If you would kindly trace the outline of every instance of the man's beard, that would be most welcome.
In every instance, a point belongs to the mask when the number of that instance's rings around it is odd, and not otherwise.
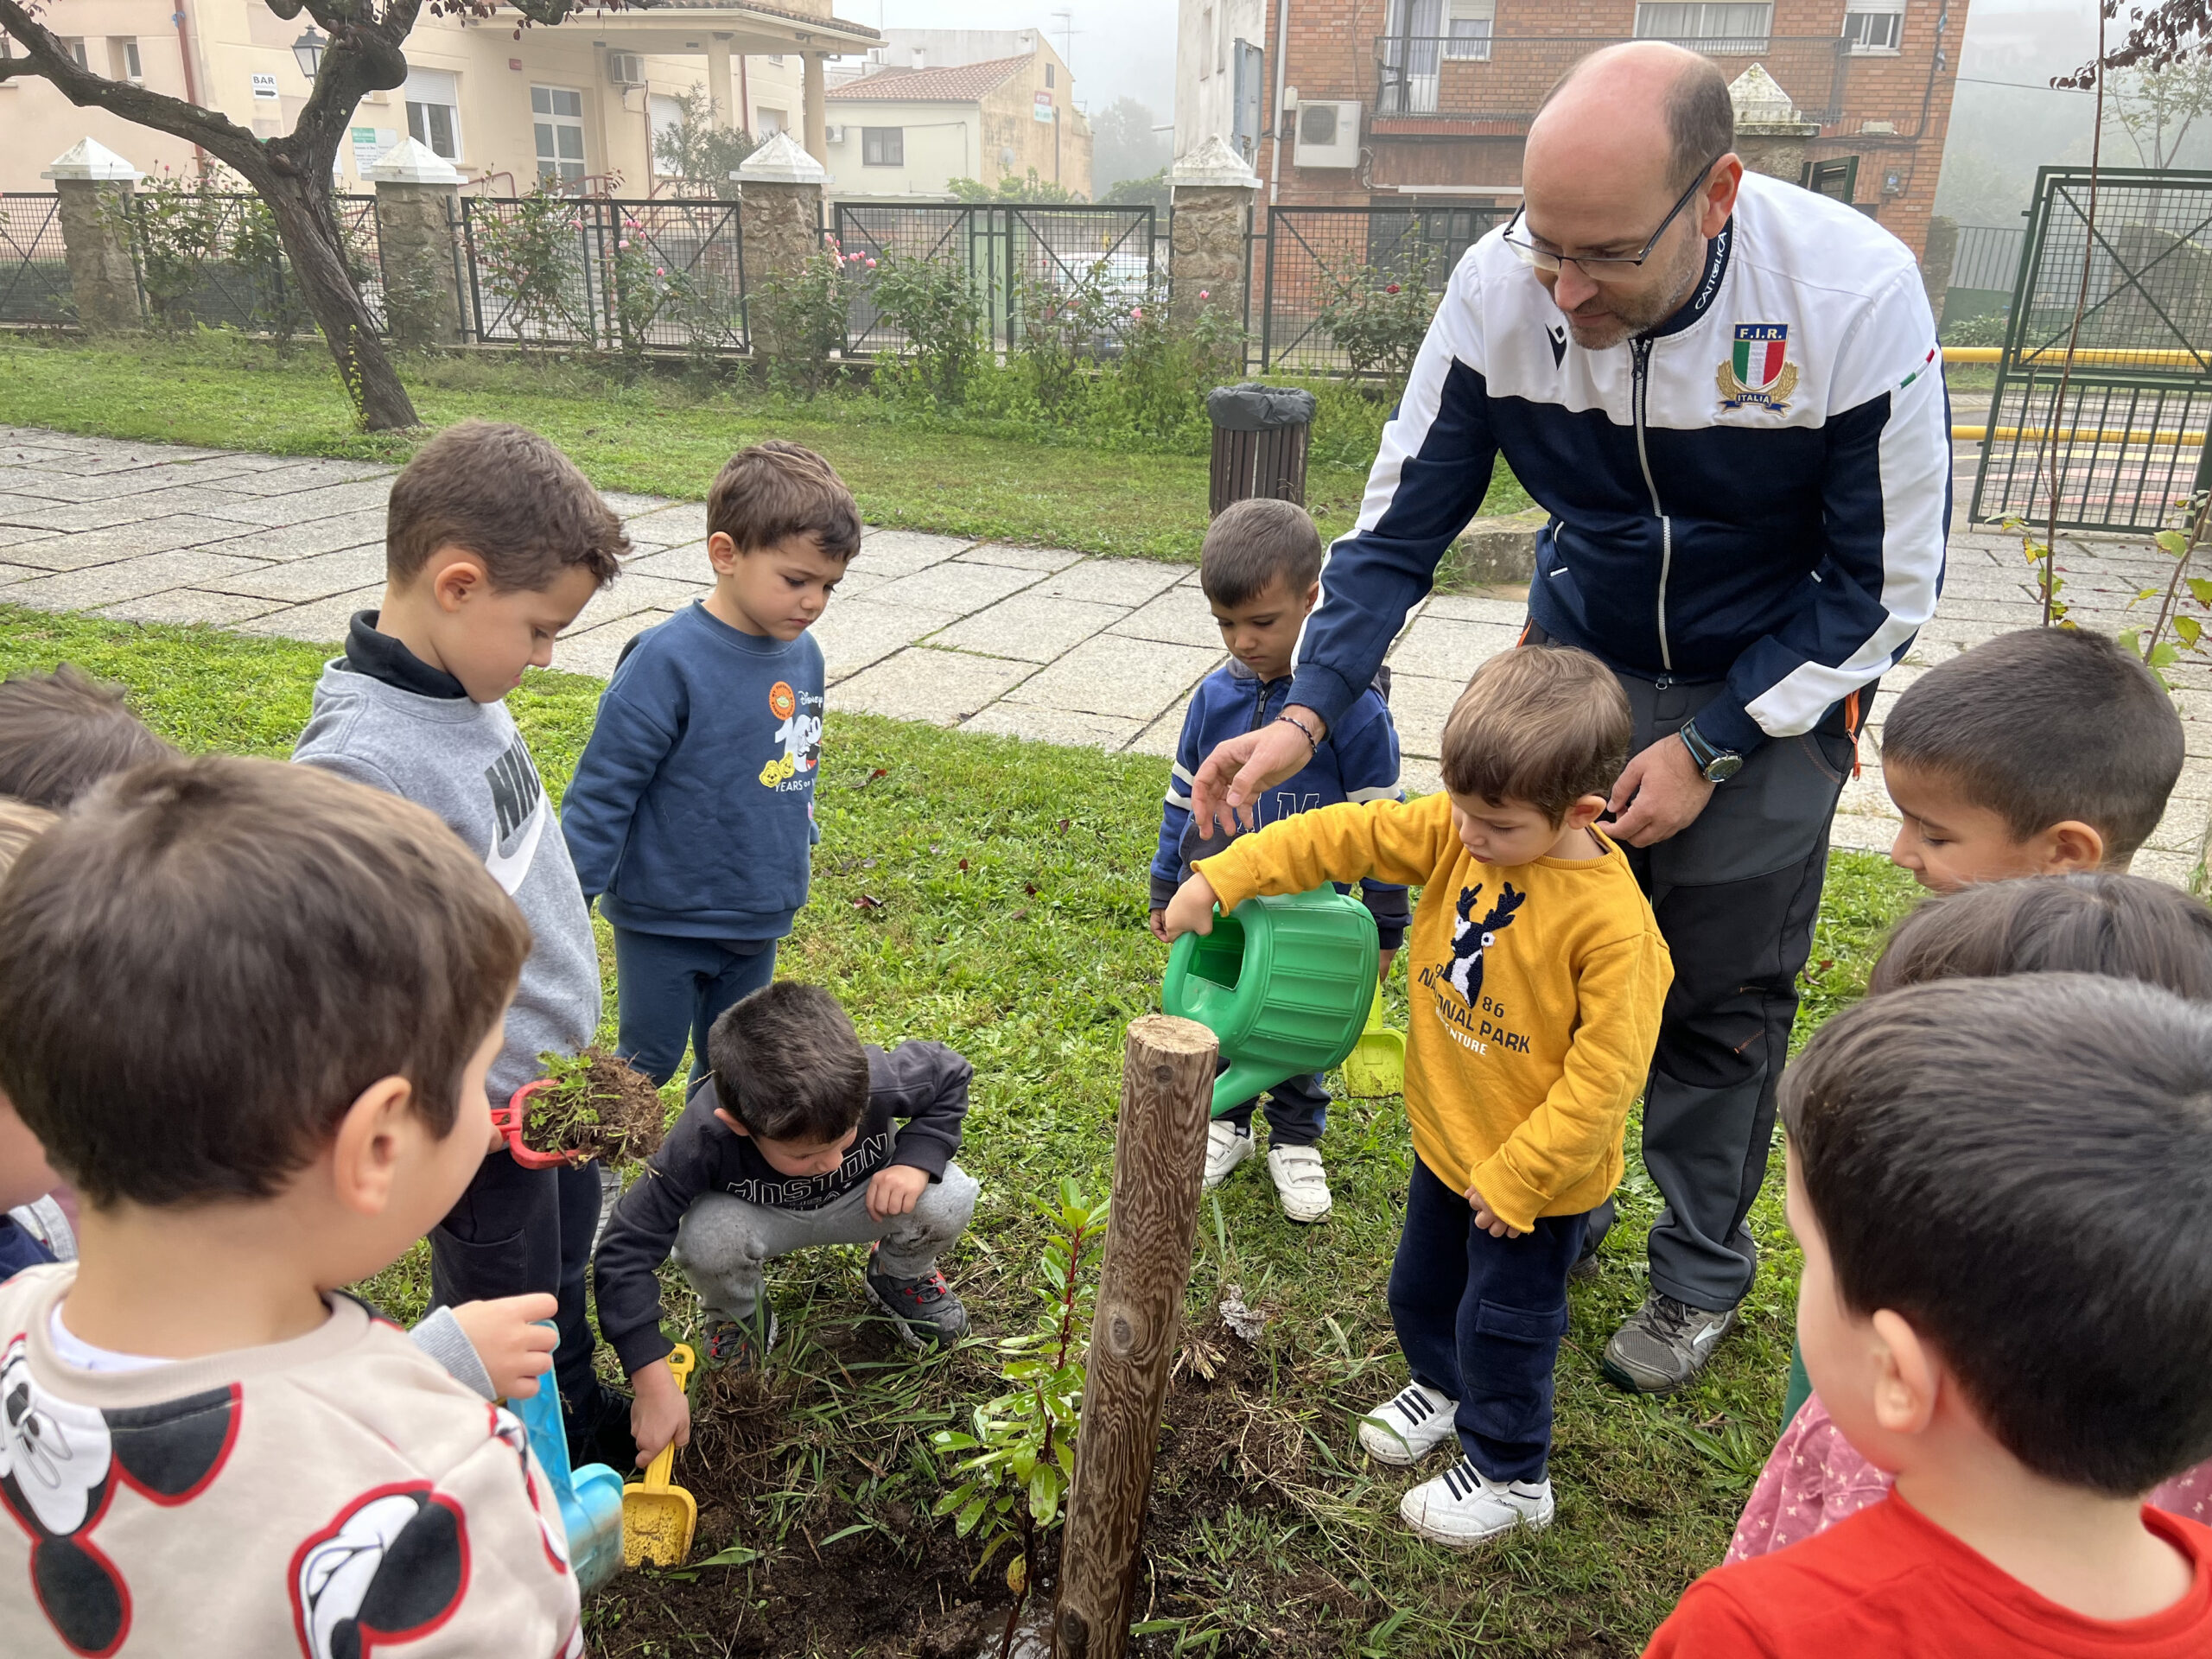
[[[1606,350],[1666,321],[1685,302],[1703,266],[1707,245],[1701,238],[1686,238],[1681,251],[1663,281],[1656,281],[1643,293],[1617,297],[1601,287],[1599,295],[1606,299],[1606,309],[1586,323],[1571,314],[1563,314],[1575,344],[1586,350]]]

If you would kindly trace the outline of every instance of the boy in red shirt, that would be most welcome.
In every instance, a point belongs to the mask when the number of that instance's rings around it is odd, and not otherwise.
[[[2212,1529],[2143,1504],[2151,1489],[2212,1452],[2212,1014],[2161,988],[2082,974],[1929,982],[1870,999],[1827,1023],[1783,1078],[1789,1218],[1804,1251],[1798,1331],[1814,1383],[1850,1443],[1897,1479],[1891,1496],[1812,1539],[1701,1577],[1652,1639],[1646,1657],[1880,1654],[1890,1659],[1967,1659],[2025,1653],[2101,1659],[2197,1659],[2212,1649]]]

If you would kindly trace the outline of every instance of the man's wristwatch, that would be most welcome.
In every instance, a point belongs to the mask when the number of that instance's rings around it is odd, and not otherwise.
[[[1702,776],[1713,784],[1723,783],[1737,774],[1744,764],[1743,757],[1738,753],[1716,747],[1698,733],[1694,720],[1681,728],[1678,734]]]

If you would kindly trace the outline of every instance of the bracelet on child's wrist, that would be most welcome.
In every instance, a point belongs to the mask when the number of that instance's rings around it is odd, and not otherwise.
[[[1306,737],[1313,753],[1318,754],[1319,739],[1309,727],[1302,721],[1287,712],[1276,715],[1276,723],[1288,723]]]

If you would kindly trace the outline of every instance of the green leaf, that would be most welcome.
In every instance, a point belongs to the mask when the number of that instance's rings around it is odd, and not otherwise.
[[[956,1519],[956,1530],[958,1536],[965,1538],[983,1515],[986,1506],[985,1500],[978,1497],[962,1509]]]
[[[863,1522],[848,1527],[822,1540],[817,1548],[826,1548],[830,1545],[851,1536],[874,1529],[875,1523],[872,1522]]]
[[[969,1501],[974,1491],[974,1484],[970,1483],[960,1486],[941,1497],[932,1508],[932,1515],[940,1516],[951,1511]]]
[[[941,1430],[930,1436],[932,1446],[940,1452],[954,1452],[971,1449],[982,1444],[975,1436],[957,1431]]]
[[[710,1567],[731,1567],[747,1564],[760,1558],[761,1552],[738,1545],[733,1545],[713,1555],[691,1564],[695,1569]]]
[[[2157,532],[2152,538],[2158,547],[2177,558],[2182,556],[2189,551],[2188,539],[2183,533],[2177,530],[2169,529]]]
[[[1028,1482],[1029,1502],[1032,1516],[1039,1525],[1050,1526],[1055,1518],[1059,1498],[1064,1487],[1064,1478],[1057,1466],[1048,1464],[1039,1464]]]
[[[2175,632],[2182,645],[2186,649],[2194,650],[2197,648],[2202,631],[2202,626],[2196,619],[2184,614],[2177,614],[2173,619]]]

